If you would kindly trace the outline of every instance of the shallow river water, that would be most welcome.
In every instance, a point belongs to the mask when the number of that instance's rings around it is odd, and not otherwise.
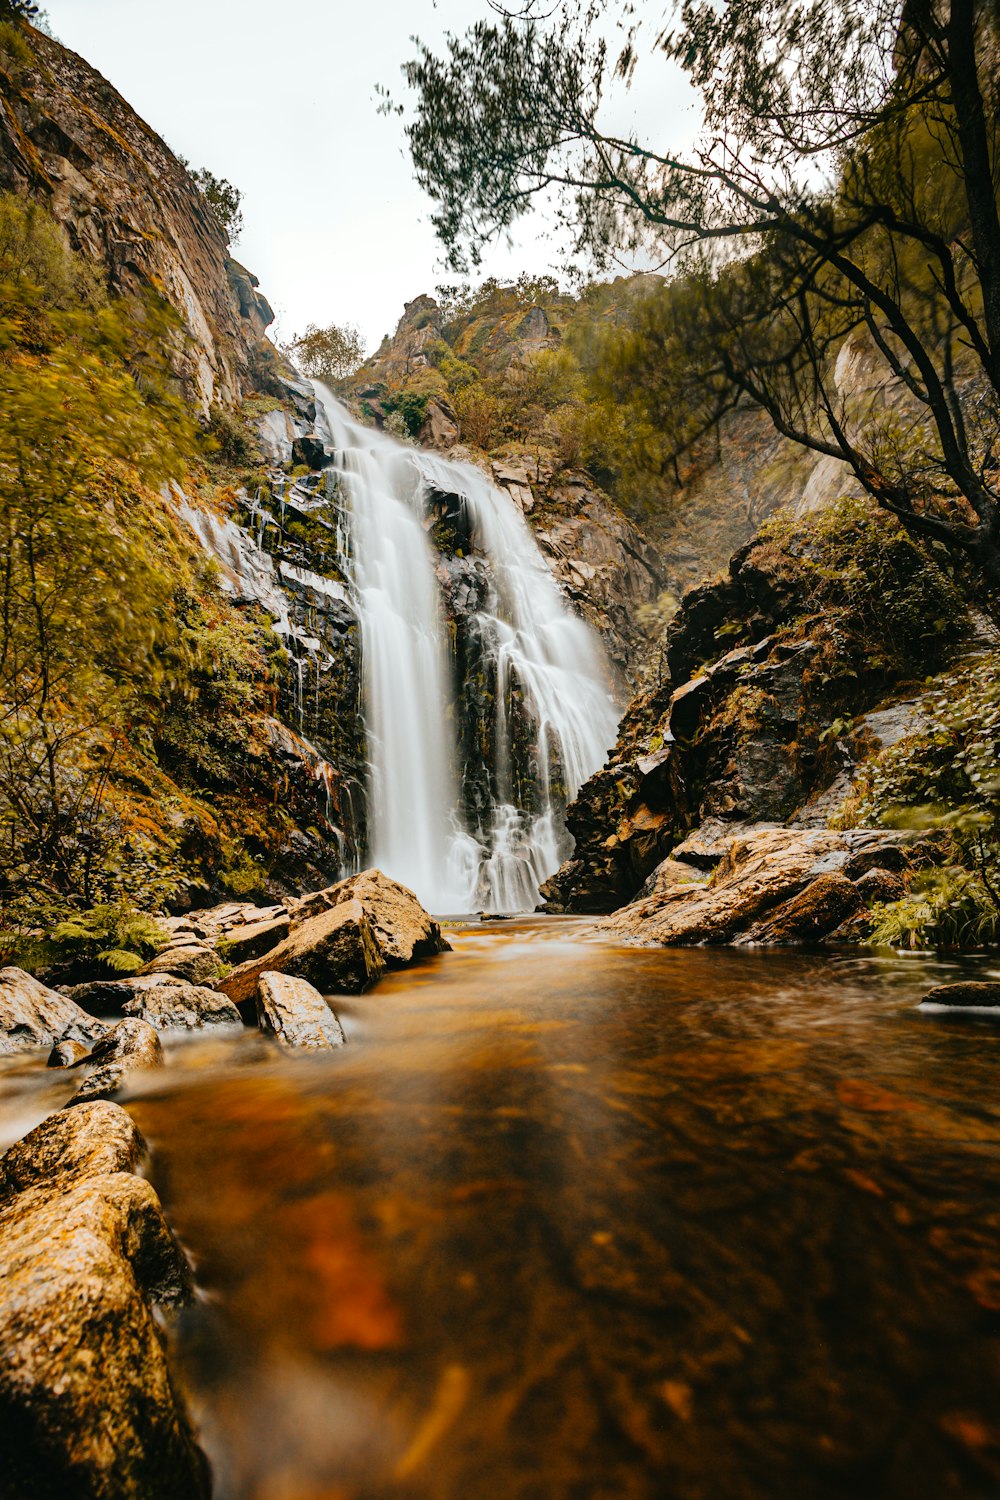
[[[1000,1497],[1000,1023],[926,1015],[913,1007],[927,986],[989,965],[793,952],[625,949],[599,940],[585,920],[533,919],[452,930],[453,951],[339,1006],[350,1045],[323,1057],[284,1057],[252,1034],[181,1042],[127,1102],[153,1148],[153,1180],[196,1266],[202,1297],[174,1329],[177,1356],[216,1474],[219,1500],[494,1500],[773,1500]],[[26,1129],[70,1092],[67,1080],[23,1063],[4,1070],[3,1136]]]

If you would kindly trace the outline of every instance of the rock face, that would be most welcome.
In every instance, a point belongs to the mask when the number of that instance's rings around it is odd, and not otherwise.
[[[113,1026],[93,1048],[89,1056],[76,1063],[77,1067],[96,1064],[95,1071],[88,1076],[69,1102],[68,1107],[95,1100],[111,1098],[125,1083],[131,1073],[162,1066],[163,1056],[161,1044],[156,1031],[147,1021],[130,1017]]]
[[[163,1336],[152,1313],[152,1304],[179,1304],[190,1297],[190,1274],[150,1183],[133,1175],[142,1151],[141,1139],[128,1115],[114,1104],[92,1103],[50,1118],[0,1159],[0,1445],[4,1500],[64,1500],[81,1495],[97,1500],[146,1495],[171,1500],[208,1500],[210,1476],[167,1364]]]
[[[384,962],[367,914],[360,902],[349,900],[302,922],[287,939],[261,958],[253,959],[235,968],[229,976],[219,982],[220,990],[238,1005],[253,1001],[257,993],[260,976],[266,971],[291,974],[307,980],[323,993],[340,992],[357,993],[369,988],[383,974]]]
[[[330,1050],[344,1045],[346,1040],[339,1019],[320,993],[306,981],[286,974],[265,971],[259,976],[257,998],[257,1014],[261,1030],[275,1037],[287,1047],[314,1050]]]
[[[20,969],[8,967],[0,970],[0,1054],[21,1051],[32,1047],[53,1046],[62,1040],[91,1041],[105,1030],[103,1023],[89,1015],[71,999],[49,988]]]
[[[797,829],[765,825],[741,830],[718,842],[721,853],[716,871],[709,877],[692,865],[685,880],[680,848],[653,874],[639,898],[607,918],[603,926],[628,940],[666,945],[742,943],[772,944],[820,940],[834,934],[865,902],[860,883],[869,871],[899,865],[918,842],[916,835],[891,831]]]
[[[274,317],[253,276],[228,256],[226,237],[191,177],[169,148],[97,71],[80,57],[39,31],[25,33],[36,59],[35,67],[15,68],[5,78],[3,108],[0,112],[0,188],[28,193],[45,203],[66,231],[72,246],[103,266],[113,290],[126,294],[152,291],[165,298],[179,315],[183,331],[174,351],[174,368],[203,412],[214,402],[233,405],[250,383],[262,335]]]

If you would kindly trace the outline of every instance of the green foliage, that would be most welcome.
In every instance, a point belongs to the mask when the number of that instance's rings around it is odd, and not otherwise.
[[[242,202],[244,196],[232,183],[204,168],[195,169],[182,157],[179,159],[208,205],[214,218],[224,233],[229,244],[236,243],[243,228]]]
[[[52,961],[97,965],[114,974],[135,973],[167,943],[167,934],[152,918],[120,902],[98,906],[79,913],[57,924],[46,936],[46,944]]]
[[[306,375],[332,385],[336,385],[354,373],[364,360],[364,345],[361,333],[355,326],[332,324],[322,328],[310,323],[303,334],[294,336],[285,348],[287,355],[300,366]]]
[[[874,945],[895,948],[975,948],[998,944],[1000,940],[1000,903],[996,887],[979,873],[958,866],[930,870],[918,876],[907,896],[895,902],[879,904],[872,909],[869,939]]]
[[[425,420],[429,396],[410,390],[404,390],[398,393],[390,393],[382,398],[383,409],[390,415],[398,414],[402,432],[411,437],[417,436]]]
[[[218,879],[225,889],[233,896],[243,898],[262,895],[266,889],[267,872],[244,848],[235,853],[228,864],[218,872]]]
[[[207,430],[203,446],[211,456],[217,457],[222,464],[228,467],[244,467],[259,459],[259,450],[246,424],[239,415],[215,403],[210,409]]]

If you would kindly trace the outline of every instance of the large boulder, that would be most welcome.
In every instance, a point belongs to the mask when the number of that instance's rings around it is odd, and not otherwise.
[[[450,946],[442,935],[440,925],[423,907],[413,892],[376,869],[369,869],[320,891],[314,892],[289,905],[293,925],[326,910],[331,910],[344,902],[357,901],[365,911],[386,968],[402,967],[417,959],[449,950]]]
[[[768,824],[757,828],[742,826],[727,841],[721,837],[713,847],[719,861],[711,880],[687,883],[677,877],[678,848],[669,862],[670,878],[652,877],[640,897],[605,920],[606,927],[627,939],[666,945],[749,942],[770,943],[812,940],[830,934],[863,903],[851,876],[904,857],[915,835],[887,830],[845,830],[787,828]],[[694,854],[700,863],[705,854],[700,844]]]
[[[305,980],[277,972],[263,972],[258,980],[257,1015],[261,1030],[274,1036],[287,1047],[317,1050],[328,1050],[345,1045],[346,1040],[339,1019],[321,994]]]
[[[132,1073],[162,1066],[163,1056],[161,1044],[156,1031],[147,1021],[129,1016],[111,1028],[94,1047],[89,1056],[73,1065],[77,1067],[96,1064],[95,1071],[88,1076],[69,1102],[67,1107],[101,1099],[109,1099],[121,1089]]]
[[[987,981],[966,981],[938,986],[930,990],[923,998],[921,1005],[930,1009],[942,1009],[973,1012],[990,1011],[1000,1017],[1000,983]]]
[[[139,972],[144,976],[168,975],[196,985],[211,983],[223,972],[223,965],[215,949],[206,944],[191,940],[165,949],[160,953]]]
[[[385,964],[367,913],[358,900],[348,900],[307,919],[291,932],[290,936],[267,954],[240,965],[219,983],[219,988],[239,1006],[255,1000],[261,975],[265,972],[288,973],[305,979],[323,993],[338,992],[358,993],[368,988],[381,977]]]
[[[224,951],[227,959],[235,965],[266,954],[281,942],[290,934],[290,919],[287,912],[282,911],[280,915],[260,921],[232,927],[226,934]]]
[[[88,1042],[101,1035],[105,1028],[102,1022],[89,1015],[71,999],[49,988],[21,969],[8,967],[0,970],[0,1054],[12,1053],[35,1047],[53,1047],[57,1042],[68,1039]]]
[[[159,985],[136,991],[123,1007],[125,1014],[146,1021],[158,1030],[182,1029],[191,1030],[217,1025],[241,1025],[240,1014],[231,1000],[217,990],[185,983]]]
[[[164,1337],[151,1304],[176,1305],[191,1297],[190,1272],[149,1182],[134,1175],[143,1142],[127,1113],[111,1103],[97,1102],[51,1117],[0,1159],[0,1460],[4,1500],[113,1500],[125,1496],[154,1496],[163,1500],[208,1500],[210,1475],[166,1360]]]

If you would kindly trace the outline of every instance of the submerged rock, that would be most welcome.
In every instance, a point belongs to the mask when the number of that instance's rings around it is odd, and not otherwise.
[[[99,1065],[83,1083],[68,1103],[67,1107],[94,1100],[110,1098],[122,1087],[133,1072],[163,1066],[162,1047],[156,1031],[147,1021],[129,1016],[111,1028],[94,1047],[88,1057],[80,1060],[74,1066]]]
[[[257,996],[257,1015],[261,1030],[274,1036],[288,1047],[326,1050],[343,1046],[346,1040],[339,1018],[319,992],[305,980],[277,972],[265,972],[260,975]]]
[[[969,981],[949,984],[935,987],[924,996],[921,1005],[930,1008],[941,1008],[959,1010],[994,1010],[1000,1019],[1000,982],[977,982]]]
[[[364,991],[381,977],[385,964],[366,911],[358,900],[349,900],[306,920],[284,941],[264,956],[241,964],[219,983],[219,989],[238,1005],[253,1001],[257,994],[260,977],[264,972],[289,973],[307,980],[323,993],[338,991],[352,993]]]
[[[51,1068],[62,1068],[71,1067],[88,1055],[89,1050],[86,1044],[76,1040],[68,1039],[56,1044],[50,1053],[46,1065]]]
[[[142,1153],[142,1140],[131,1118],[113,1103],[95,1102],[49,1118],[0,1158],[0,1446],[4,1500],[68,1500],[72,1497],[156,1496],[160,1500],[208,1500],[210,1475],[167,1364],[163,1337],[150,1304],[179,1304],[191,1296],[190,1272],[150,1183],[133,1175]]]
[[[9,967],[0,970],[0,1054],[12,1053],[33,1047],[52,1046],[65,1039],[90,1042],[105,1030],[103,1023],[88,1014],[71,999],[49,988],[21,969]]]

